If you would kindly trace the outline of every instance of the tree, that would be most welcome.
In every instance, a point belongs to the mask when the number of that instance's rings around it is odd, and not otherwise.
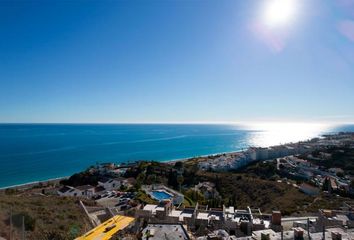
[[[36,223],[36,219],[31,216],[26,212],[20,212],[22,213],[15,214],[12,216],[12,220],[15,226],[19,228],[23,227],[22,226],[22,218],[24,218],[24,226],[26,231],[33,231],[35,228]]]
[[[179,186],[179,191],[181,191],[181,186],[184,181],[184,177],[182,175],[178,175],[177,178],[177,182]]]
[[[174,168],[178,169],[182,169],[184,165],[182,161],[177,161],[174,166]]]
[[[337,172],[336,175],[341,178],[344,177],[344,173],[342,172]]]
[[[155,174],[151,174],[153,175],[148,175],[146,179],[146,183],[148,184],[152,184],[157,182],[157,180],[156,182],[157,178]]]

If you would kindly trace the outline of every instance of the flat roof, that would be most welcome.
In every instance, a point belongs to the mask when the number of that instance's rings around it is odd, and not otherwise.
[[[150,211],[153,213],[155,213],[157,211],[164,211],[164,207],[160,207],[157,205],[152,204],[148,204],[144,206],[143,210]]]
[[[183,225],[179,224],[148,224],[146,228],[143,231],[143,235],[142,239],[157,240],[163,239],[176,240],[188,240],[190,239]]]
[[[197,218],[198,219],[202,219],[207,220],[209,215],[208,213],[198,213]]]

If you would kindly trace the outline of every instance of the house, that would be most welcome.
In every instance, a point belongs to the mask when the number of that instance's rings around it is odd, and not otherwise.
[[[94,187],[90,185],[84,185],[82,186],[75,187],[69,186],[65,186],[59,189],[57,192],[59,196],[68,196],[77,197],[81,197],[81,196],[89,198],[93,196],[95,193],[95,187]]]
[[[98,171],[102,174],[105,174],[112,170],[116,169],[116,165],[113,163],[102,163],[97,166]]]
[[[81,191],[80,191],[77,189],[73,187],[69,186],[65,186],[61,188],[57,191],[57,192],[59,196],[81,196]]]
[[[96,186],[95,189],[95,194],[97,195],[102,194],[106,191],[104,187],[102,186]]]
[[[122,183],[123,185],[124,186],[128,188],[133,187],[136,183],[136,182],[135,178],[126,178],[128,179],[124,179]]]
[[[211,198],[219,195],[215,188],[215,184],[210,182],[202,182],[197,185],[195,185],[195,189],[201,193],[203,194],[206,199]]]
[[[81,192],[81,196],[88,197],[86,198],[91,198],[95,193],[95,187],[90,185],[82,185],[84,186],[79,186],[75,188]]]
[[[119,189],[122,184],[123,179],[113,178],[115,179],[109,178],[104,178],[98,181],[98,185],[104,187],[106,190],[110,190]]]
[[[182,224],[168,224],[164,223],[162,224],[148,224],[144,230],[142,232],[142,238],[143,240],[168,239],[174,239],[189,240],[190,238],[186,230]]]

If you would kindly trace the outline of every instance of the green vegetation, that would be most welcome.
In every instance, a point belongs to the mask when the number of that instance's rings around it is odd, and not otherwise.
[[[86,171],[74,174],[69,179],[65,179],[60,182],[63,185],[67,185],[77,187],[75,186],[87,185],[91,185],[96,186],[100,177],[99,173],[97,171],[93,171],[87,170]]]
[[[174,165],[167,164],[163,163],[153,162],[148,162],[142,161],[136,166],[131,168],[125,173],[125,177],[132,177],[136,179],[136,189],[139,189],[141,185],[146,184],[160,183],[163,184],[168,185],[174,189],[179,190],[181,185],[185,182],[184,177],[181,172],[183,169],[180,164]]]
[[[83,234],[90,226],[86,216],[80,208],[76,199],[53,196],[46,196],[35,194],[26,194],[18,192],[15,193],[11,191],[12,194],[0,193],[0,236],[4,237],[8,239],[10,232],[10,217],[12,211],[13,235],[14,239],[19,239],[22,226],[23,217],[26,231],[26,239],[72,239],[79,235]]]
[[[186,207],[193,206],[197,203],[211,207],[222,207],[222,205],[232,205],[238,208],[246,208],[247,206],[259,208],[264,212],[269,212],[273,210],[281,210],[284,215],[300,215],[310,212],[317,212],[319,208],[338,208],[345,198],[331,196],[331,201],[327,200],[326,196],[320,196],[316,198],[306,195],[287,182],[278,182],[280,177],[276,168],[276,162],[272,161],[268,161],[255,163],[237,171],[231,172],[206,172],[199,170],[196,160],[191,160],[181,163],[170,164],[154,162],[142,162],[127,172],[126,177],[132,177],[136,178],[139,186],[143,184],[162,183],[182,192],[185,196],[184,204]],[[195,191],[194,186],[200,182],[208,181],[214,183],[219,194],[218,196],[206,198],[201,192]],[[148,197],[145,193],[139,192],[137,199],[144,203],[153,203],[154,200]]]
[[[315,160],[305,155],[301,157],[310,161],[318,165],[328,169],[331,168],[342,168],[345,172],[347,174],[354,175],[354,149],[349,147],[343,146],[345,147],[331,147],[325,150],[321,150],[321,151],[318,150],[313,152],[312,155],[315,158],[322,159],[322,154],[324,153],[328,154],[328,158],[325,160]]]
[[[316,198],[315,198],[313,202],[307,206],[307,211],[311,212],[315,212],[319,210],[317,209],[339,209],[343,206],[343,202],[350,200],[348,198],[340,197],[335,196],[331,195],[322,194],[322,195]]]
[[[145,204],[157,204],[157,201],[149,197],[145,192],[140,190],[137,194],[136,199]]]
[[[246,173],[251,176],[255,177],[259,177],[263,179],[275,180],[279,178],[276,166],[276,160],[273,160],[269,161],[265,161],[261,162],[253,163],[242,168],[236,171],[238,173]]]
[[[285,183],[280,183],[268,179],[277,179],[275,164],[271,162],[258,163],[247,167],[240,172],[217,173],[200,171],[195,163],[191,162],[171,164],[152,162],[141,162],[135,167],[126,172],[126,177],[133,177],[137,179],[137,185],[145,184],[160,183],[165,184],[177,190],[181,189],[185,196],[184,206],[194,206],[196,202],[211,207],[222,207],[223,204],[228,205],[232,205],[240,208],[244,208],[248,206],[255,207],[259,207],[264,211],[268,212],[276,209],[281,210],[286,214],[292,214],[298,212],[305,211],[304,207],[297,207],[302,205],[306,206],[310,204],[314,199],[302,193],[296,188]],[[194,185],[204,181],[208,181],[216,184],[216,189],[221,196],[206,199],[204,195],[199,192],[194,190]],[[136,199],[144,203],[152,203],[155,201],[140,190]]]
[[[185,195],[184,198],[184,202],[183,203],[184,207],[194,207],[195,205],[195,204],[189,197]]]
[[[191,203],[196,202],[197,202],[201,204],[206,204],[206,200],[202,194],[198,191],[195,190],[191,188],[184,192],[184,195],[187,200],[188,198],[189,204],[190,205],[194,205]]]
[[[306,202],[311,203],[314,199],[302,193],[297,189],[292,186],[285,183],[279,183],[275,181],[266,180],[248,175],[243,173],[210,173],[206,172],[198,175],[201,177],[199,178],[216,183],[216,190],[220,193],[221,197],[220,203],[217,202],[213,204],[219,204],[232,205],[239,208],[246,208],[247,206],[259,208],[260,207],[262,211],[270,212],[272,210],[280,210],[286,214],[291,214],[301,210],[297,208]]]

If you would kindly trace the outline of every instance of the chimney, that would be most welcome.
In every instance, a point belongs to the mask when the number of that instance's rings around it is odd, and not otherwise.
[[[273,211],[272,214],[271,223],[274,225],[281,225],[281,217],[282,219],[281,212],[279,211]]]
[[[294,228],[294,240],[300,240],[304,239],[304,230],[301,228]]]
[[[332,232],[331,234],[332,240],[342,240],[342,234],[338,232]]]

